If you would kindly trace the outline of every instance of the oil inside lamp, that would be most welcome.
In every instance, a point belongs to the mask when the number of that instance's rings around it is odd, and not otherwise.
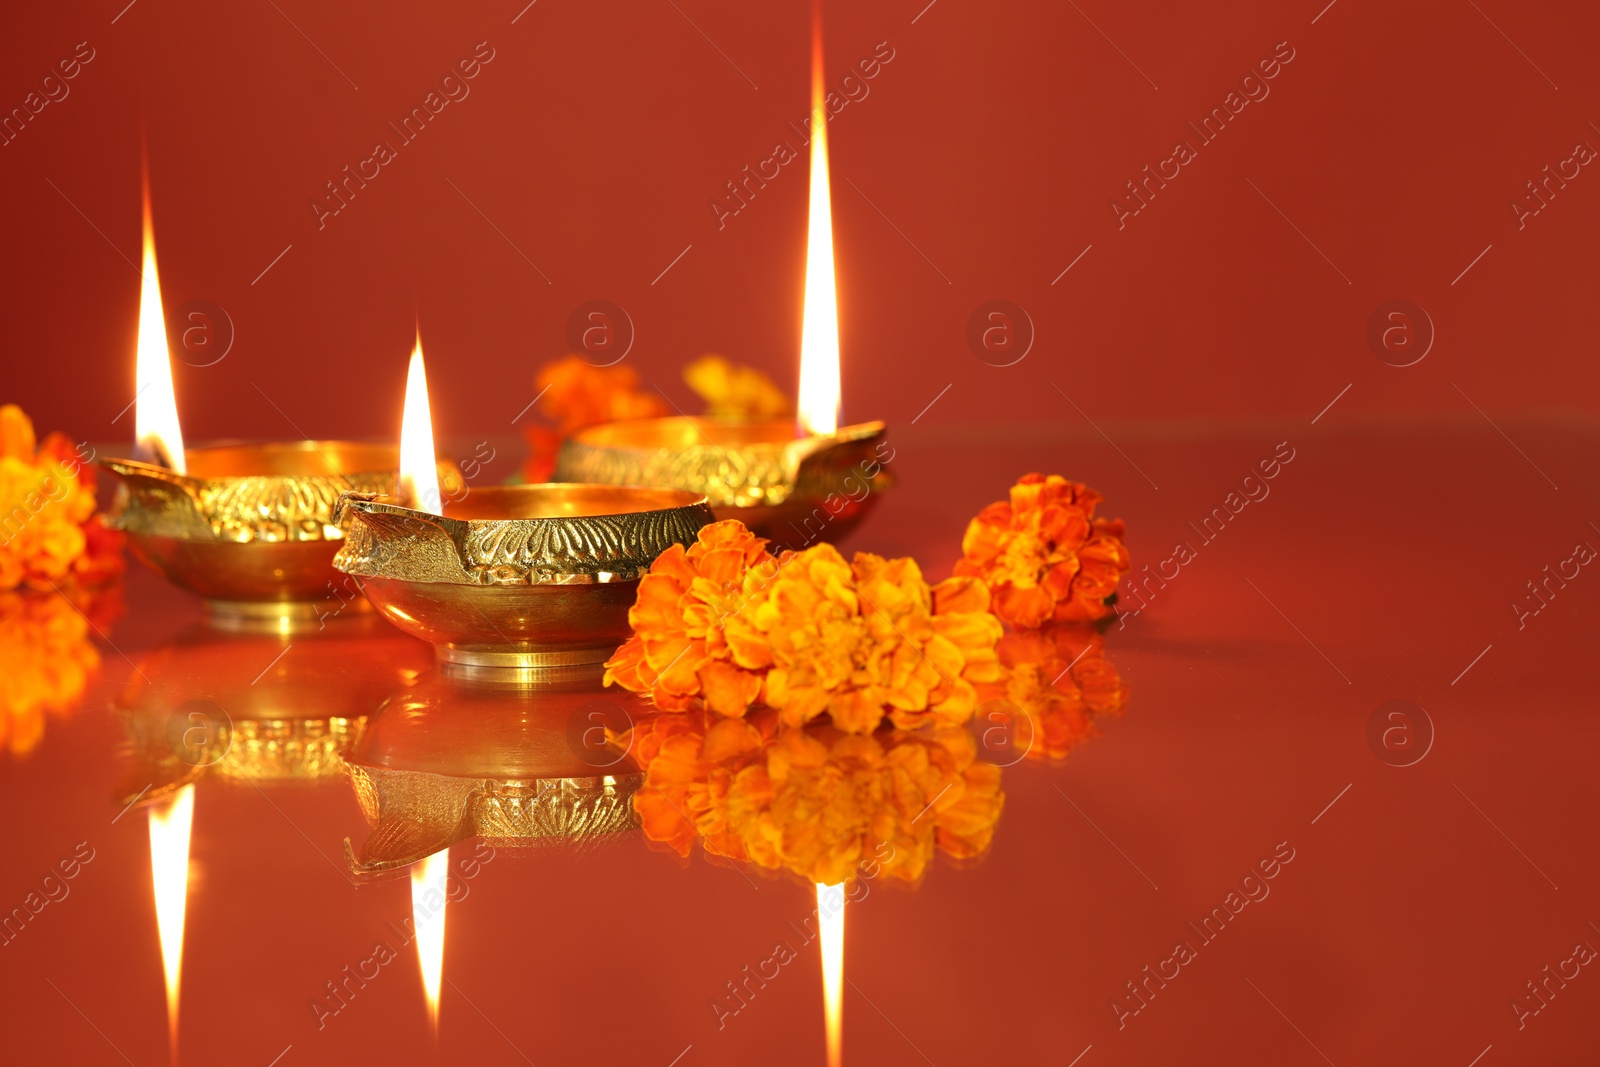
[[[815,30],[812,61],[812,127],[808,229],[797,413],[799,436],[834,434],[838,428],[841,388],[836,282],[831,217],[831,202],[827,138],[828,115],[825,109],[820,26]]]
[[[149,811],[152,880],[165,979],[168,1014],[170,1047],[175,1052],[177,1046],[179,995],[189,869],[190,843],[194,804],[194,785],[181,787],[169,803]]]
[[[147,187],[143,196],[143,259],[136,353],[136,381],[135,418],[136,453],[180,474],[186,473],[185,450],[177,411],[170,356],[156,263],[150,200]]]
[[[412,871],[413,923],[423,986],[433,1032],[437,1036],[445,933],[446,905],[446,884],[449,868],[449,850],[447,846],[414,865]]]
[[[408,367],[399,450],[399,496],[416,510],[437,514],[443,514],[442,500],[438,481],[431,416],[422,347],[419,333]]]

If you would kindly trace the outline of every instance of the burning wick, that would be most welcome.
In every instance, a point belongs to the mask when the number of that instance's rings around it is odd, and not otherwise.
[[[135,452],[150,457],[156,464],[167,467],[179,474],[186,474],[185,451],[177,411],[169,350],[155,256],[150,199],[147,186],[143,198],[143,263],[136,349]]]
[[[417,510],[438,514],[443,512],[437,472],[429,401],[423,355],[419,333],[408,367],[399,451],[399,495]]]
[[[840,1067],[842,1060],[842,1025],[841,1012],[844,942],[844,884],[830,885],[815,883],[823,981],[827,1061],[828,1067]]]
[[[186,785],[179,790],[170,803],[159,809],[152,808],[149,813],[152,879],[167,995],[170,1046],[176,1059],[178,1028],[179,995],[186,909],[191,830],[194,804],[194,785]]]
[[[812,127],[809,212],[797,414],[799,435],[832,434],[838,429],[841,390],[837,300],[831,218],[831,203],[827,138],[828,114],[824,106],[823,56],[819,9],[815,14],[812,75]]]

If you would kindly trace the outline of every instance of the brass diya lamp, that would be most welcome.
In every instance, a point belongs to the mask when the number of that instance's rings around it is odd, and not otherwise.
[[[816,539],[834,540],[859,522],[894,481],[884,459],[888,452],[882,421],[844,427],[832,432],[797,434],[796,424],[788,420],[736,421],[679,416],[602,424],[580,431],[562,445],[556,476],[563,481],[668,486],[704,495],[718,519],[739,519],[757,533],[785,547],[799,548]]]
[[[838,427],[841,392],[837,303],[825,117],[819,115],[813,125],[807,246],[797,420],[735,421],[684,416],[612,423],[581,430],[562,445],[555,477],[565,481],[668,486],[705,495],[719,519],[735,518],[780,547],[799,549],[818,540],[835,540],[860,521],[894,481],[885,466],[894,453],[885,440],[882,421]]]
[[[126,533],[134,557],[172,582],[205,598],[215,615],[313,618],[342,605],[339,590],[351,591],[332,565],[342,537],[333,513],[341,492],[393,493],[399,452],[392,446],[333,441],[304,441],[295,443],[233,444],[187,449],[181,469],[128,459],[107,458],[100,463],[122,479],[121,491],[106,521]],[[366,607],[357,593],[351,602],[356,611]]]
[[[630,754],[607,740],[650,712],[644,699],[636,694],[601,689],[602,668],[594,665],[532,672],[434,670],[390,698],[373,717],[346,758],[350,780],[363,814],[373,828],[358,848],[346,839],[346,858],[352,873],[365,878],[396,872],[469,837],[483,837],[493,846],[586,848],[618,838],[638,826],[631,799],[645,777]]]
[[[332,514],[342,491],[387,493],[395,490],[398,452],[394,447],[333,441],[219,445],[186,450],[178,415],[146,195],[142,281],[136,351],[135,458],[106,458],[101,464],[122,480],[107,522],[126,533],[134,556],[170,581],[205,598],[211,610],[218,615],[315,619],[354,593],[331,565],[341,536]]]
[[[483,667],[545,668],[604,662],[629,635],[628,610],[634,603],[639,579],[658,555],[673,544],[689,544],[714,517],[703,495],[671,489],[560,484],[476,487],[443,515],[368,496],[345,494],[338,515],[348,519],[348,531],[333,566],[357,579],[371,603],[400,629],[432,644],[441,661]]]
[[[419,352],[413,356],[401,437],[401,494],[396,499],[346,492],[335,511],[334,522],[345,526],[345,537],[333,566],[358,580],[369,601],[400,629],[432,644],[440,661],[477,667],[552,668],[604,661],[629,635],[628,611],[635,599],[638,581],[658,555],[673,544],[689,544],[714,517],[703,495],[669,488],[560,484],[472,487],[444,505],[435,476],[425,377]]]
[[[205,778],[245,785],[327,782],[345,777],[342,755],[360,736],[368,718],[398,686],[403,686],[431,665],[425,649],[369,612],[342,614],[292,634],[266,622],[222,628],[211,622],[194,624],[144,657],[113,700],[127,734],[131,758],[112,797],[117,807],[159,805],[185,786]]]

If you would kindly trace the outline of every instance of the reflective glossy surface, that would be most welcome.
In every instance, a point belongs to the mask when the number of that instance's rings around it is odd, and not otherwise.
[[[916,556],[931,577],[949,573],[967,519],[1026,470],[1058,471],[1093,483],[1128,526],[1138,586],[1123,585],[1126,624],[1107,631],[1104,653],[1133,691],[1126,712],[1060,764],[1014,760],[997,746],[1007,803],[990,851],[974,864],[937,859],[915,890],[873,879],[846,911],[843,1057],[853,1064],[1055,1063],[1494,1064],[1588,1062],[1596,1045],[1600,978],[1579,957],[1600,943],[1600,810],[1594,805],[1600,582],[1581,561],[1599,543],[1595,427],[1514,421],[1340,428],[1336,411],[1318,423],[1236,429],[1224,437],[985,433],[897,436],[903,488],[847,547]],[[347,860],[391,813],[403,821],[426,790],[401,790],[365,809],[352,780],[282,757],[337,732],[305,724],[345,719],[341,750],[368,775],[398,773],[461,791],[414,826],[485,811],[483,797],[538,797],[537,781],[625,777],[589,761],[613,758],[595,738],[638,710],[614,690],[487,688],[433,672],[427,648],[372,621],[305,634],[222,636],[196,627],[200,605],[150,574],[131,572],[120,619],[88,611],[95,624],[4,638],[36,668],[25,691],[66,694],[23,719],[35,740],[0,757],[0,792],[7,804],[0,906],[25,909],[0,952],[8,1063],[167,1061],[167,1014],[140,777],[193,783],[194,815],[178,1029],[181,1063],[464,1063],[821,1064],[822,988],[809,885],[693,855],[685,862],[623,831],[602,848],[474,840],[486,821],[455,822],[437,1039],[407,927],[414,905],[405,879],[353,878]],[[205,723],[180,714],[175,736],[160,718],[196,699],[219,705],[236,729],[224,759],[206,765]],[[258,734],[254,773],[243,772],[240,723],[290,723]],[[44,668],[90,670],[81,692]],[[778,942],[796,950],[791,960],[769,976]],[[1267,480],[1261,461],[1292,453]]]

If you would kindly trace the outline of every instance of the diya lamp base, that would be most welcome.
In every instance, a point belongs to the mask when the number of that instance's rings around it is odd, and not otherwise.
[[[779,547],[799,549],[817,540],[836,540],[858,524],[895,481],[886,464],[894,453],[884,439],[885,423],[873,422],[841,428],[834,433],[797,436],[792,421],[734,421],[684,416],[608,423],[581,431],[564,443],[557,464],[558,479],[612,485],[625,484],[658,485],[704,494],[719,519],[735,518]]]
[[[107,524],[126,533],[132,555],[171,582],[205,598],[218,618],[314,619],[332,608],[355,605],[360,599],[331,564],[343,537],[332,513],[341,491],[393,492],[398,452],[394,447],[338,441],[306,441],[293,443],[227,444],[185,450],[186,475],[166,467],[128,459],[104,459],[101,464],[123,481]]]
[[[714,517],[703,496],[673,489],[561,484],[476,487],[444,516],[410,508],[369,494],[345,493],[336,510],[336,520],[345,521],[346,537],[333,566],[358,580],[373,606],[400,629],[433,645],[439,661],[472,669],[553,669],[604,662],[629,635],[628,611],[635,601],[638,581],[658,555],[673,544],[689,544]]]

